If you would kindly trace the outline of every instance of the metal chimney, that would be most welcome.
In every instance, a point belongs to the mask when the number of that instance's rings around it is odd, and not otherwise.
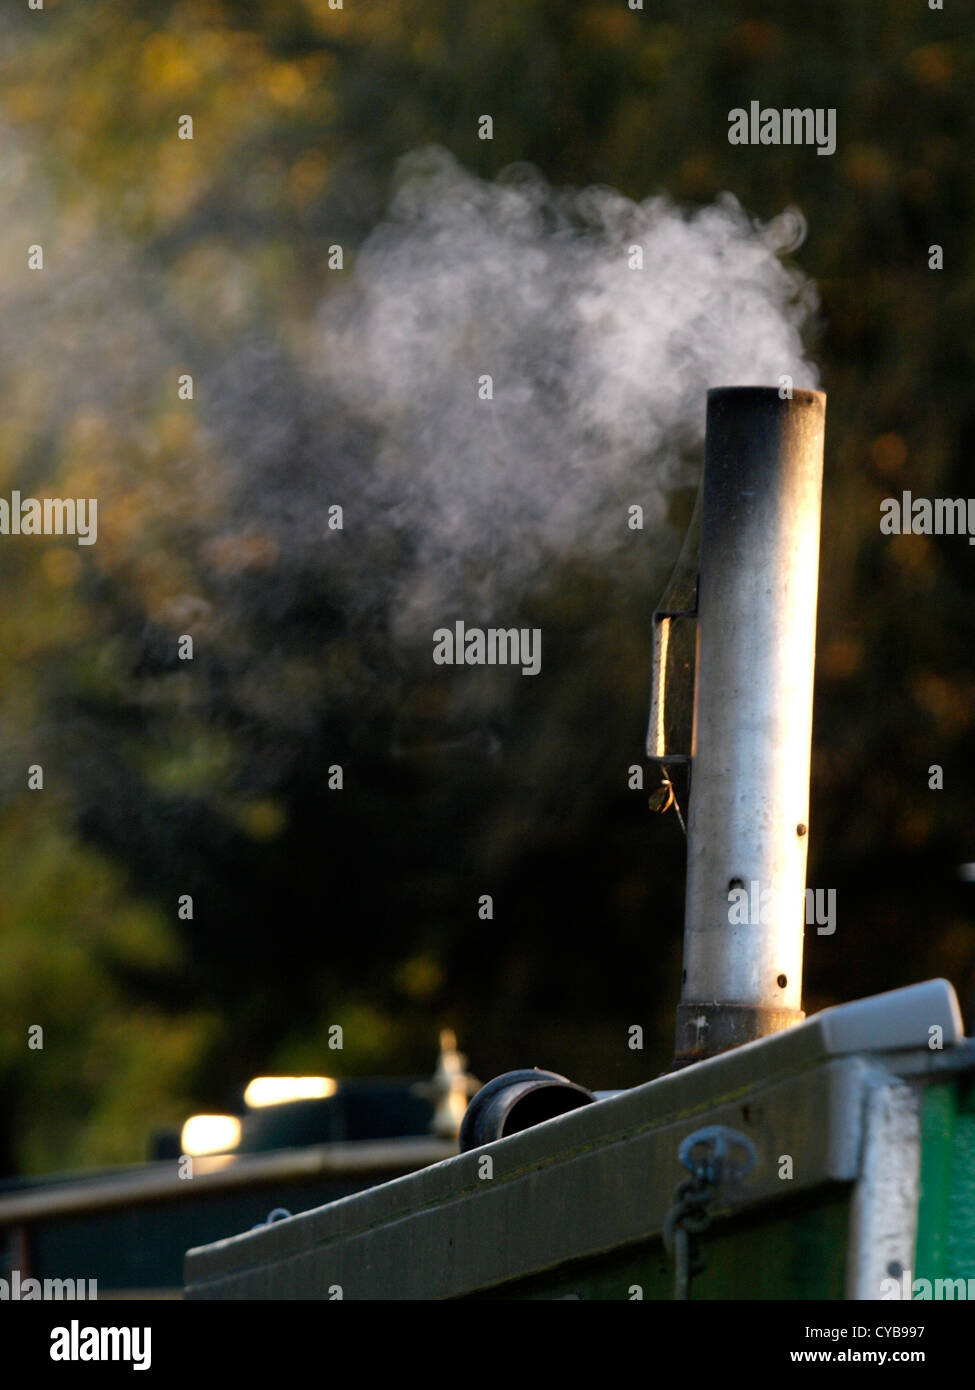
[[[687,1064],[801,1022],[801,979],[825,402],[825,393],[800,389],[784,400],[776,388],[732,387],[708,391],[705,464],[701,500],[701,554],[697,606],[697,639],[682,993],[677,1015],[675,1065]]]

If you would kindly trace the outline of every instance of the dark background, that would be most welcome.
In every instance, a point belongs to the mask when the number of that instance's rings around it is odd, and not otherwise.
[[[519,614],[546,634],[542,674],[478,688],[499,673],[440,671],[393,635],[397,539],[360,524],[361,545],[317,549],[281,516],[247,529],[262,474],[347,490],[349,457],[369,468],[369,443],[317,389],[306,347],[313,307],[328,290],[327,246],[342,242],[349,258],[384,212],[398,157],[435,142],[483,178],[528,160],[553,184],[610,184],[636,200],[662,190],[691,207],[729,190],[759,219],[798,205],[810,231],[794,259],[818,284],[821,304],[809,346],[829,395],[808,883],[837,890],[836,934],[806,934],[806,1011],[939,974],[952,979],[968,1008],[975,963],[975,888],[956,873],[975,853],[971,821],[975,620],[972,550],[963,537],[881,537],[878,502],[887,495],[966,497],[973,493],[973,40],[954,5],[939,13],[914,0],[802,5],[564,4],[498,0],[393,0],[330,11],[324,0],[49,3],[5,18],[0,92],[8,191],[2,243],[0,486],[102,497],[98,546],[3,544],[0,616],[0,1173],[139,1159],[150,1127],[220,1107],[256,1072],[415,1073],[432,1068],[439,1026],[453,1026],[477,1076],[538,1064],[600,1088],[638,1084],[668,1065],[680,968],[684,843],[675,817],[654,818],[626,775],[643,758],[651,614],[689,509],[686,492],[673,495],[670,555],[634,546],[610,567],[565,559]],[[726,113],[755,97],[767,106],[836,107],[838,150],[729,146]],[[42,304],[23,263],[28,243],[44,242],[49,275]],[[209,387],[176,409],[171,383],[184,370]],[[191,161],[173,138],[174,111],[197,122]],[[174,655],[177,634],[198,633],[191,673]],[[44,792],[24,788],[30,763],[45,766]],[[494,114],[494,141],[476,139],[481,112]],[[328,1025],[344,1026],[344,1051],[327,1051]],[[643,1053],[626,1048],[633,1023],[647,1032]],[[43,1052],[25,1046],[30,1025],[45,1027]],[[341,794],[326,787],[332,764],[346,771]],[[930,244],[944,246],[944,270],[928,269]],[[361,569],[390,579],[360,594]],[[189,892],[195,917],[180,922],[175,903]],[[928,789],[930,765],[944,767],[944,790]],[[494,897],[493,921],[477,918],[482,893]]]

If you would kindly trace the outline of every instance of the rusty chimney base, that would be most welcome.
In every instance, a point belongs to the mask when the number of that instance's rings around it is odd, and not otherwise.
[[[801,1023],[805,1017],[805,1011],[736,1004],[715,1003],[707,1004],[692,1003],[678,1005],[676,1023],[676,1048],[673,1069],[678,1069],[705,1058]]]

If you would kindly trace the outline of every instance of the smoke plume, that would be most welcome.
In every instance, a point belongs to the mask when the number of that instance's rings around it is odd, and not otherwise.
[[[374,435],[369,482],[371,517],[406,537],[413,564],[396,607],[396,626],[405,634],[454,617],[505,620],[504,608],[545,576],[547,563],[570,555],[601,557],[632,541],[626,507],[641,504],[651,533],[664,514],[666,491],[689,481],[689,460],[703,438],[705,391],[713,385],[777,384],[787,375],[796,387],[816,386],[816,371],[804,355],[800,333],[816,301],[810,282],[780,259],[802,239],[801,217],[791,210],[765,228],[752,221],[731,196],[688,214],[660,195],[637,204],[606,188],[553,189],[532,169],[518,165],[492,184],[467,173],[446,152],[432,148],[405,159],[389,214],[360,249],[344,287],[324,300],[319,315],[319,378]]]

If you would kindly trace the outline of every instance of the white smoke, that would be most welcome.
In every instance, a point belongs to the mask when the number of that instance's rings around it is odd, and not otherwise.
[[[403,636],[453,616],[506,620],[504,607],[543,577],[549,561],[571,555],[606,556],[634,540],[627,528],[627,506],[643,505],[649,530],[660,525],[667,490],[689,481],[687,459],[703,438],[706,390],[719,385],[776,384],[787,375],[797,388],[817,385],[817,372],[804,355],[800,333],[817,300],[810,282],[779,258],[803,239],[802,217],[791,209],[763,228],[729,194],[702,210],[686,213],[661,195],[636,204],[609,189],[557,190],[522,165],[490,184],[464,171],[447,152],[432,148],[408,157],[388,216],[365,241],[343,289],[328,296],[321,309],[322,377],[337,396],[376,429],[377,508],[382,508],[383,480],[397,500],[390,520],[409,537],[415,563],[397,607],[397,629]],[[479,399],[479,379],[493,380],[493,400]]]
[[[762,227],[727,194],[711,207],[686,212],[661,195],[637,204],[606,188],[553,189],[532,169],[516,165],[491,184],[466,172],[443,150],[423,150],[403,160],[389,213],[327,287],[309,333],[291,320],[273,321],[261,296],[239,318],[224,316],[211,334],[180,290],[180,276],[119,238],[59,233],[55,201],[31,151],[12,139],[3,149],[8,273],[0,281],[0,367],[31,385],[11,422],[24,445],[9,482],[27,490],[46,482],[68,431],[92,434],[86,484],[99,498],[99,566],[133,566],[150,619],[170,626],[205,610],[196,627],[253,686],[255,708],[285,697],[279,645],[254,644],[255,624],[275,634],[298,617],[315,651],[322,614],[369,649],[365,659],[330,673],[329,700],[360,704],[363,680],[384,687],[391,662],[427,654],[433,629],[460,618],[475,626],[513,625],[521,607],[568,559],[608,564],[620,551],[656,567],[678,541],[664,519],[672,489],[692,483],[700,458],[709,386],[818,382],[800,336],[817,303],[811,283],[781,258],[803,240],[803,219],[792,209]],[[193,368],[199,392],[192,408],[175,401],[176,374]],[[24,251],[44,225],[46,270],[28,274]],[[196,419],[186,443],[164,444],[165,431]],[[328,506],[345,506],[345,532],[328,531]],[[644,508],[645,531],[628,530],[628,507]],[[479,378],[493,379],[493,400],[479,400]],[[231,256],[215,289],[236,283]],[[298,698],[308,720],[318,706]],[[51,437],[45,453],[30,442]]]

